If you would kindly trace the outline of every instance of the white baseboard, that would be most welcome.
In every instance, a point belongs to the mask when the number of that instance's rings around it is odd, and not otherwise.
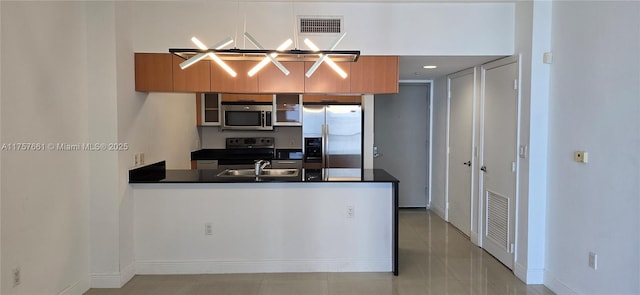
[[[286,272],[388,272],[392,271],[392,265],[390,257],[389,259],[373,259],[369,260],[361,259],[301,260],[291,260],[235,261],[199,260],[175,261],[140,260],[136,261],[136,274],[208,274],[231,273],[263,273]]]
[[[135,262],[132,262],[120,271],[120,287],[122,287],[134,277],[136,273],[135,272],[136,268],[135,267]]]
[[[544,285],[552,291],[557,294],[562,295],[577,295],[578,293],[567,286],[556,278],[554,275],[547,271],[544,271]]]
[[[81,295],[88,291],[90,287],[89,280],[90,282],[90,279],[87,275],[87,277],[79,281],[78,281],[62,290],[56,295]]]
[[[445,209],[440,207],[436,205],[433,205],[431,208],[432,211],[436,213],[436,215],[437,215],[442,218],[442,219],[446,221],[445,217],[446,213],[445,214]]]
[[[120,272],[113,272],[115,273],[103,274],[105,273],[97,274],[95,273],[91,274],[91,288],[121,288],[120,281]]]
[[[473,231],[471,231],[470,234],[470,241],[475,245],[479,247],[481,246],[480,242],[480,238],[478,233]]]
[[[544,269],[528,269],[521,264],[515,262],[514,270],[514,274],[522,281],[527,284],[544,284]]]
[[[120,288],[130,280],[135,274],[135,263],[132,263],[125,267],[119,272],[110,273],[106,274],[91,274],[91,288]]]

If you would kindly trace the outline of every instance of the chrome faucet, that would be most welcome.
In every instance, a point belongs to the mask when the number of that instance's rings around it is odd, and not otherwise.
[[[269,161],[265,160],[256,160],[255,163],[255,175],[256,177],[260,176],[260,175],[262,171],[266,166],[270,166],[271,163]]]

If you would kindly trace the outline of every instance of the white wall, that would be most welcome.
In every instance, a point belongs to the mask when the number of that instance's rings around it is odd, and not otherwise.
[[[392,185],[388,183],[259,183],[246,184],[235,183],[231,184],[199,184],[134,185],[136,269],[138,273],[149,274],[185,273],[190,274],[210,273],[265,272],[345,272],[364,271],[391,272],[392,265]],[[212,223],[212,235],[205,235],[205,223]],[[347,206],[353,206],[354,214],[351,219],[346,216]]]
[[[375,110],[374,95],[363,95],[362,100],[362,104],[364,120],[363,127],[363,149],[362,153],[363,161],[363,169],[374,169],[373,159],[374,133],[374,112]]]
[[[2,221],[2,289],[1,294],[80,294],[88,288],[89,246],[89,216],[88,212],[89,176],[89,156],[87,152],[60,151],[24,152],[2,151]],[[84,4],[79,2],[51,3],[46,2],[30,3],[2,1],[2,8],[2,122],[2,143],[30,142],[47,143],[85,143],[88,137],[87,45]],[[21,268],[21,284],[14,289],[12,285],[12,268]]]
[[[546,189],[547,185],[547,152],[549,81],[549,65],[543,63],[542,57],[544,52],[550,51],[551,16],[551,1],[521,1],[516,4],[516,55],[520,55],[520,145],[527,147],[527,157],[519,157],[519,182],[517,218],[516,251],[514,273],[525,282],[532,284],[539,284],[543,282],[544,262]]]
[[[551,81],[547,222],[546,272],[545,283],[558,293],[599,294],[640,294],[640,223],[638,211],[640,207],[640,157],[637,150],[640,145],[640,71],[640,2],[568,2],[560,1],[553,4],[553,23],[552,46],[554,61],[551,67]],[[589,151],[589,164],[581,164],[573,161],[572,156],[575,150]],[[587,265],[589,251],[598,253],[598,271],[591,270]]]
[[[134,154],[142,152],[145,154],[145,163],[149,163],[166,160],[168,169],[190,169],[190,152],[197,148],[198,132],[195,124],[196,109],[195,100],[193,94],[173,93],[151,93],[133,92],[133,88],[127,88],[128,94],[123,95],[119,101],[118,108],[119,132],[120,140],[130,144],[129,154],[123,152],[123,156],[130,156],[122,164],[133,168],[134,160]],[[133,53],[128,56],[130,70],[127,75],[131,75],[133,82]],[[132,81],[130,86],[134,87]]]
[[[134,17],[129,3],[119,3],[115,4],[116,47],[114,52],[117,75],[117,84],[113,86],[117,91],[117,113],[112,114],[118,121],[118,142],[128,143],[129,149],[118,154],[118,196],[115,200],[118,209],[112,217],[118,221],[114,229],[119,234],[115,248],[119,255],[111,259],[119,265],[116,273],[105,272],[94,277],[94,287],[118,287],[125,283],[134,273],[134,268],[133,197],[131,188],[128,183],[128,170],[134,166],[134,154],[143,152],[146,164],[165,160],[169,169],[190,169],[190,152],[199,147],[198,131],[195,125],[196,108],[194,94],[168,93],[143,93],[134,91],[134,65],[132,24]],[[105,278],[98,284],[96,278]]]
[[[180,2],[93,3],[2,3],[2,143],[20,140],[47,140],[78,141],[114,139],[113,117],[117,117],[117,141],[129,144],[130,150],[118,153],[117,181],[111,171],[113,154],[103,155],[2,153],[2,256],[2,293],[12,285],[6,283],[13,264],[23,258],[14,251],[36,251],[37,245],[26,240],[6,240],[19,230],[34,228],[42,218],[56,217],[46,225],[70,224],[60,235],[76,234],[77,243],[56,250],[73,249],[72,265],[86,265],[81,262],[89,259],[88,215],[90,203],[93,208],[109,208],[105,216],[92,215],[91,225],[105,230],[103,235],[91,235],[91,245],[98,246],[91,260],[91,273],[112,280],[122,280],[133,261],[133,208],[131,192],[127,182],[127,170],[132,166],[134,153],[144,152],[147,163],[166,159],[170,168],[188,168],[189,151],[197,148],[197,132],[195,126],[195,105],[191,95],[134,93],[133,88],[133,51],[165,52],[170,47],[190,47],[189,38],[195,34],[208,44],[244,31],[243,14],[247,13],[247,30],[267,47],[274,47],[293,34],[293,15],[331,14],[345,16],[345,27],[348,35],[338,49],[361,49],[364,54],[433,55],[508,55],[514,51],[515,6],[511,3],[295,3],[294,13],[290,13],[290,3],[267,2],[244,4],[238,9],[237,2]],[[64,289],[71,280],[80,281],[90,270],[71,267],[41,284],[44,293],[56,293],[53,282],[59,280]],[[63,168],[34,176],[45,181],[42,185],[21,186],[23,176],[30,162]],[[58,207],[41,214],[43,202],[33,202],[34,197],[44,193],[55,194]],[[434,134],[434,178],[444,173],[443,164],[438,161],[438,135]],[[34,287],[28,279],[32,264],[21,264],[23,272],[22,290]],[[60,257],[49,250],[42,271]],[[434,130],[438,130],[438,101],[434,98]],[[17,206],[22,203],[26,211],[20,216],[37,217],[27,219],[15,216]],[[33,51],[35,61],[12,59]],[[327,47],[333,38],[315,39],[320,47]],[[438,204],[440,189],[434,180],[434,204]],[[86,54],[91,47],[92,52],[105,60],[95,60]],[[85,252],[74,250],[77,245],[86,245]],[[51,97],[41,109],[41,97]],[[115,196],[110,196],[116,181],[118,189]],[[116,111],[110,100],[117,96]],[[96,16],[103,18],[104,27],[97,21]],[[13,124],[20,119],[30,124]],[[69,55],[75,58],[73,63],[67,63]],[[101,31],[107,36],[91,35]],[[14,138],[27,135],[34,138]],[[60,233],[57,229],[47,233]]]
[[[134,89],[135,79],[132,53],[133,49],[131,7],[129,3],[120,1],[114,6],[115,40],[115,62],[117,77],[116,85],[117,109],[118,135],[116,141],[130,144],[130,150],[118,153],[118,180],[117,187],[118,193],[115,199],[118,210],[114,216],[118,221],[116,229],[119,234],[117,246],[119,256],[113,259],[119,262],[118,274],[119,280],[106,281],[108,287],[114,287],[121,286],[129,280],[134,274],[134,264],[133,211],[133,203],[128,183],[128,171],[133,164],[132,153],[139,151],[139,143],[132,140],[128,137],[131,127],[129,119],[129,108],[137,101]],[[153,161],[153,156],[147,160],[145,155],[145,161]],[[91,287],[98,287],[95,281]],[[142,123],[144,118],[140,118]]]
[[[303,147],[302,138],[302,127],[274,127],[274,131],[270,132],[258,131],[244,131],[222,130],[218,127],[208,126],[204,126],[199,128],[201,143],[201,148],[225,148],[226,138],[237,137],[274,137],[275,144],[276,148],[295,148],[299,149]]]
[[[285,40],[294,37],[295,23],[294,17],[301,15],[323,15],[344,16],[344,27],[347,35],[336,49],[357,49],[368,55],[510,55],[514,50],[514,3],[328,3],[314,2],[310,3],[276,2],[240,3],[233,1],[198,1],[154,2],[138,1],[134,4],[135,50],[142,52],[167,52],[168,48],[192,48],[190,38],[195,35],[206,44],[211,45],[229,36],[238,38],[237,48],[254,48],[241,38],[245,28],[266,48],[275,48]],[[313,41],[321,48],[329,47],[335,37],[312,36]],[[305,45],[300,41],[297,47],[304,49]]]
[[[113,114],[117,112],[116,85],[117,76],[115,58],[116,34],[114,24],[114,17],[115,11],[112,3],[105,2],[99,3],[95,2],[86,4],[87,51],[92,53],[87,62],[87,86],[90,92],[88,98],[88,110],[91,115],[88,118],[88,138],[90,142],[117,142],[117,117]],[[91,258],[90,271],[92,278],[92,285],[95,285],[96,276],[119,273],[118,252],[118,210],[117,201],[118,167],[118,152],[90,153],[90,170],[89,193],[91,223],[90,224],[90,252]]]
[[[2,270],[1,268],[2,264],[2,226],[0,226],[0,291],[1,293],[4,278],[1,276]],[[2,169],[0,169],[0,225],[2,220],[2,201],[1,203],[2,197]],[[2,139],[2,130],[1,126],[2,118],[2,92],[0,91],[0,142]],[[2,40],[1,36],[2,34],[0,31],[0,69],[2,69]],[[2,22],[2,5],[0,5],[0,25]],[[0,90],[2,89],[2,71],[0,71]],[[2,165],[2,157],[0,154],[0,168]],[[1,24],[0,27],[1,29]]]
[[[130,150],[122,152],[2,152],[2,287],[1,294],[80,294],[88,288],[90,275],[94,286],[119,287],[133,275],[133,206],[128,180],[128,171],[133,165],[133,153],[145,152],[147,163],[166,159],[170,168],[189,168],[189,151],[196,149],[195,103],[189,94],[173,94],[147,99],[147,94],[134,92],[132,13],[131,4],[111,2],[2,2],[2,106],[2,143],[21,142],[65,143],[112,142],[129,143]],[[11,269],[21,267],[22,285],[12,289]]]

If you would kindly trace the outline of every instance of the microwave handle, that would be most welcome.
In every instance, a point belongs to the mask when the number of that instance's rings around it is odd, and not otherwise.
[[[264,111],[263,114],[263,127],[266,126],[271,126],[273,125],[272,118],[272,112],[270,111]]]

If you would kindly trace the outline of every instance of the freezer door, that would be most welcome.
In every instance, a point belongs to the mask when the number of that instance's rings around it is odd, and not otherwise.
[[[323,137],[323,133],[325,121],[325,106],[319,105],[305,105],[303,108],[303,138],[318,137]]]
[[[325,137],[325,168],[361,168],[362,140],[362,112],[360,106],[352,105],[331,105],[326,106]]]

